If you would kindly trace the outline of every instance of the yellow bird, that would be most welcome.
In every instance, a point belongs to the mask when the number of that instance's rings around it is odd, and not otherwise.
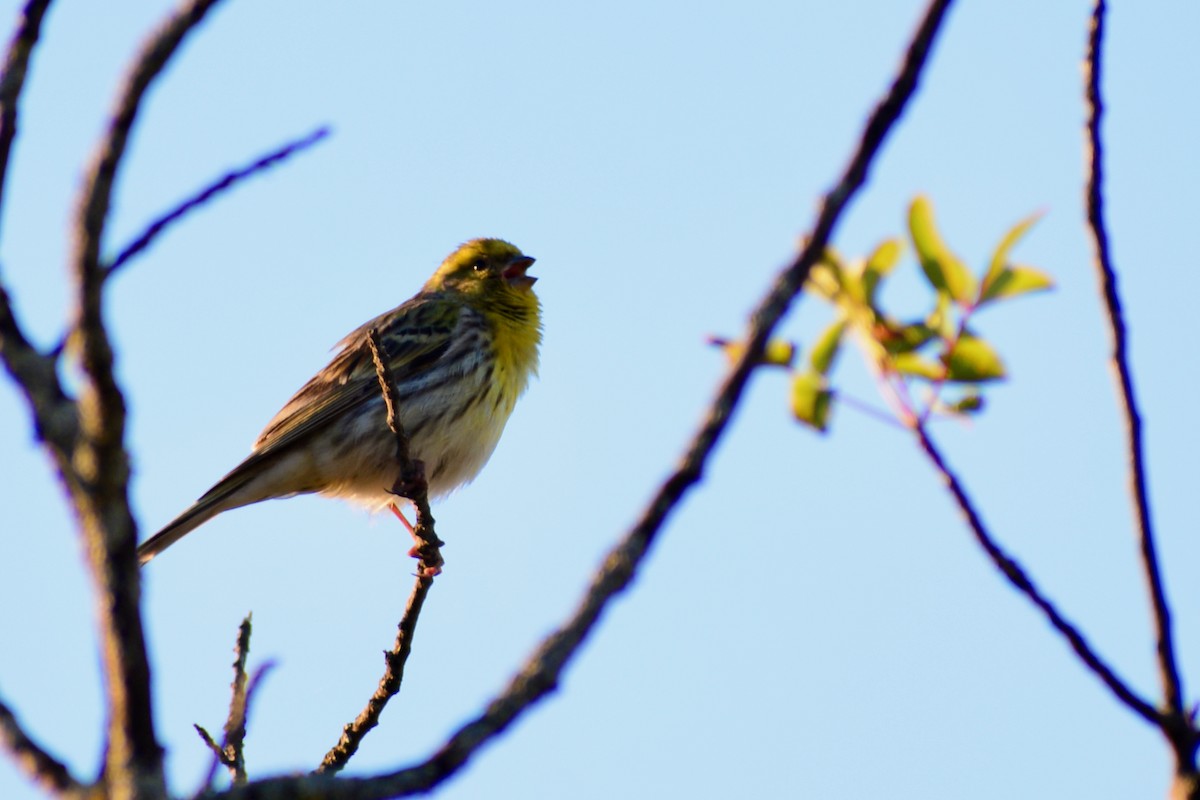
[[[500,239],[477,239],[465,243],[446,258],[415,297],[359,327],[342,340],[337,355],[290,399],[259,435],[251,455],[137,550],[142,565],[203,523],[224,511],[269,499],[312,493],[344,498],[380,510],[396,500],[388,491],[398,477],[394,438],[387,426],[385,406],[367,342],[368,331],[376,329],[399,396],[398,418],[409,440],[411,458],[424,461],[430,496],[441,496],[474,479],[492,454],[517,400],[537,370],[541,330],[540,304],[532,289],[536,278],[525,273],[535,260]]]

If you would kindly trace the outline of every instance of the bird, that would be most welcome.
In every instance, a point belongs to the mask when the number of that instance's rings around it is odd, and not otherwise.
[[[395,438],[386,423],[386,407],[367,339],[374,329],[395,382],[399,421],[409,441],[410,457],[424,463],[430,498],[442,497],[474,479],[489,459],[518,400],[537,373],[542,330],[540,301],[532,289],[537,278],[526,273],[535,260],[504,239],[480,238],[465,242],[444,259],[416,296],[371,320],[341,339],[331,362],[306,383],[265,426],[247,457],[190,506],[138,548],[138,561],[142,566],[190,532],[222,512],[266,500],[310,493],[351,500],[377,511],[395,504],[390,489],[399,477]]]

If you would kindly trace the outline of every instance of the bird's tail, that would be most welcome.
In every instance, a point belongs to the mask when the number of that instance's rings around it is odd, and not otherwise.
[[[138,548],[139,564],[143,566],[168,547],[193,530],[224,511],[239,507],[280,495],[272,486],[258,479],[264,475],[264,462],[261,455],[253,454],[210,489],[192,505]]]
[[[137,548],[139,564],[143,566],[161,552],[187,534],[228,507],[219,502],[206,502],[203,498],[195,503],[153,536]]]

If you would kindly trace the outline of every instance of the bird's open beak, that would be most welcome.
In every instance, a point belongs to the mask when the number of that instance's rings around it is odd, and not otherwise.
[[[531,289],[537,278],[533,276],[526,275],[526,270],[535,262],[535,258],[524,255],[520,255],[511,260],[502,273],[503,277],[512,287],[520,289]]]

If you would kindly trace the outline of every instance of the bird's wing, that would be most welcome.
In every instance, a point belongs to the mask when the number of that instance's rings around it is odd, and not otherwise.
[[[297,392],[264,429],[257,441],[251,458],[257,460],[279,451],[319,430],[353,409],[376,398],[382,398],[374,364],[367,346],[367,334],[373,328],[377,329],[384,354],[396,382],[402,384],[429,369],[450,349],[461,313],[455,304],[414,299],[368,322],[340,341],[342,349],[327,366]]]

